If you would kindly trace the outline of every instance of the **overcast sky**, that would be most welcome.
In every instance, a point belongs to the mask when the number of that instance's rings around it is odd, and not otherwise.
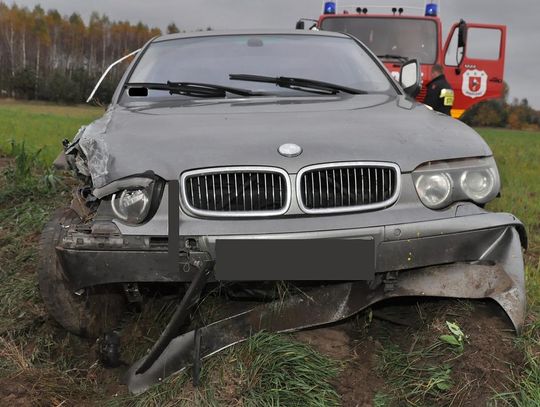
[[[142,21],[152,26],[157,26],[163,30],[169,22],[174,21],[180,29],[189,30],[210,26],[216,29],[268,28],[293,28],[299,17],[317,18],[322,9],[322,0],[126,0],[16,0],[17,4],[32,7],[39,3],[45,9],[55,8],[62,14],[80,13],[86,21],[92,11],[107,14],[111,19],[118,20]],[[508,28],[508,36],[505,77],[510,87],[510,97],[527,98],[533,107],[540,110],[540,0],[439,0],[442,21],[446,33],[452,23],[462,18],[471,22],[507,24]],[[423,0],[344,0],[339,3],[344,5],[355,4],[367,7],[371,4],[395,6],[423,6]],[[12,4],[14,0],[7,0],[7,4]]]

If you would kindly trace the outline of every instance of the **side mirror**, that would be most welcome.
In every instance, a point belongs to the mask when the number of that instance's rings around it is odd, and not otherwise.
[[[305,22],[301,20],[299,20],[296,24],[296,29],[299,30],[304,30],[305,28]]]
[[[461,19],[458,26],[458,41],[456,53],[457,65],[456,72],[458,75],[462,73],[460,68],[464,58],[466,45],[467,41],[467,25],[465,21]]]
[[[399,80],[401,86],[402,86],[405,93],[413,98],[417,96],[421,88],[421,71],[419,62],[415,59],[412,59],[403,64],[401,68]]]
[[[467,38],[467,26],[466,22],[462,19],[459,23],[458,30],[458,48],[463,48],[466,46]]]

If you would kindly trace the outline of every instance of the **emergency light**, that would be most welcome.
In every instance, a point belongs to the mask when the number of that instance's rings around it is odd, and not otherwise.
[[[425,16],[427,16],[436,17],[437,15],[438,8],[437,4],[433,3],[428,3],[427,5],[426,3]]]
[[[336,14],[336,2],[325,2],[324,5],[324,14]]]

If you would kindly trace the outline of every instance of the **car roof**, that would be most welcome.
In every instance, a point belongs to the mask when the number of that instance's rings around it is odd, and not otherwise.
[[[274,29],[272,30],[221,30],[201,31],[185,33],[168,34],[157,37],[152,40],[152,42],[158,42],[178,39],[204,37],[238,35],[300,35],[345,38],[351,38],[344,34],[336,32],[326,31],[299,30],[289,29],[284,29],[278,30]]]

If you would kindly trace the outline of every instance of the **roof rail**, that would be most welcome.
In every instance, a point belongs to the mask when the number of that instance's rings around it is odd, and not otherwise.
[[[388,5],[384,6],[378,5],[356,4],[358,5],[345,5],[341,6],[341,5],[337,6],[337,12],[350,11],[352,10],[356,12],[358,8],[370,10],[374,9],[377,10],[383,10],[392,11],[395,6]],[[410,10],[424,12],[424,7],[407,6],[399,7],[405,11]]]

